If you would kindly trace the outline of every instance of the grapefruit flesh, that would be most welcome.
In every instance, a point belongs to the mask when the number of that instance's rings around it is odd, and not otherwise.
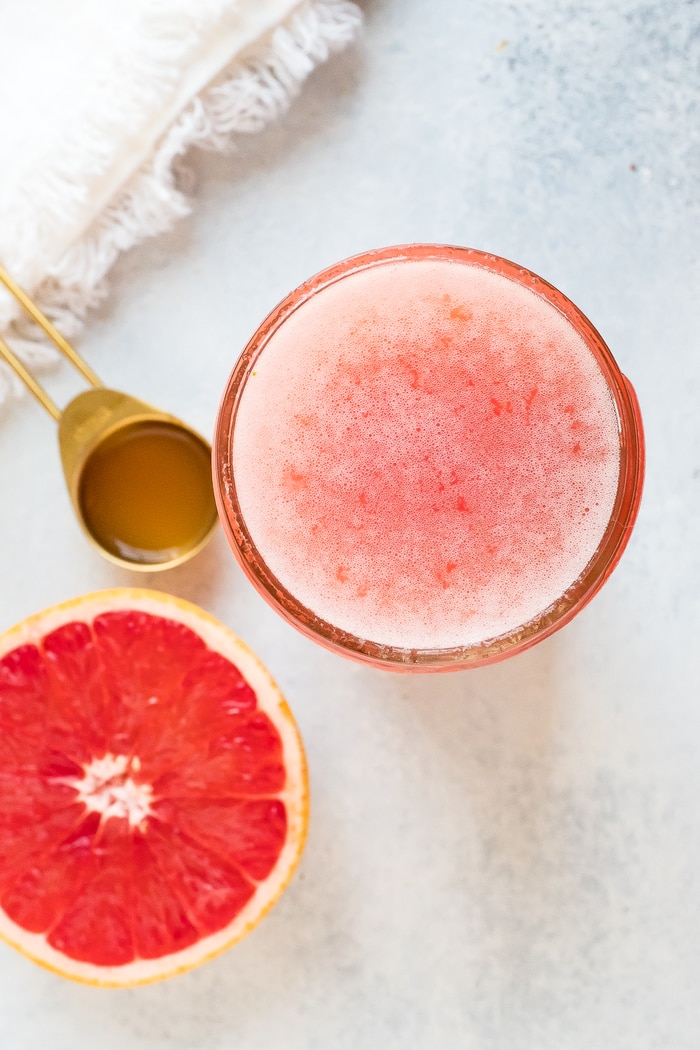
[[[65,975],[91,983],[118,986],[143,983],[186,970],[241,939],[271,907],[290,878],[303,848],[308,814],[307,775],[301,740],[288,708],[267,671],[237,637],[197,607],[157,592],[127,589],[93,594],[40,613],[0,637],[0,935],[38,962]]]

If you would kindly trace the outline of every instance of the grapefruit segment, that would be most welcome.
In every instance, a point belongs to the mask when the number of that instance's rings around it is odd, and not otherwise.
[[[26,774],[0,776],[0,857],[5,858],[4,863],[0,864],[0,883],[6,867],[6,862],[16,854],[27,853],[38,854],[59,845],[84,817],[84,809],[76,803],[75,792],[61,783],[41,780],[38,769],[34,776]]]
[[[16,863],[13,878],[2,886],[2,907],[13,921],[31,932],[40,933],[53,927],[67,910],[75,896],[96,871],[98,861],[89,849],[97,825],[89,818],[76,828],[55,848],[23,857],[21,866]]]
[[[92,634],[87,624],[73,621],[43,638],[40,652],[47,675],[47,684],[51,716],[50,725],[58,746],[81,762],[89,761],[92,754],[98,754],[107,749],[108,702],[103,679],[102,668]],[[78,681],[81,688],[75,689]]]
[[[88,879],[84,881],[57,922],[48,932],[47,943],[69,959],[83,962],[95,967],[122,967],[134,961],[133,915],[134,907],[130,851],[126,842],[113,841],[108,850],[94,854],[93,868]]]
[[[285,842],[287,830],[286,807],[277,799],[244,800],[232,799],[206,801],[170,799],[155,803],[155,812],[162,822],[176,829],[208,851],[228,857],[245,874],[255,881],[264,880],[270,872]]]
[[[236,719],[234,726],[224,726],[221,733],[209,742],[208,754],[193,757],[191,748],[179,747],[177,753],[168,755],[169,768],[154,779],[154,789],[160,797],[233,797],[275,794],[283,788],[285,777],[281,741],[268,717],[257,711],[251,715],[247,713]],[[187,726],[182,730],[188,745],[197,742],[197,735],[187,736]]]
[[[90,595],[39,614],[0,637],[0,934],[35,960],[65,975],[96,984],[119,986],[155,980],[191,967],[239,940],[268,911],[292,875],[304,844],[308,811],[306,766],[298,732],[287,707],[265,669],[235,636],[197,607],[156,592],[127,589]]]
[[[181,832],[176,832],[178,847],[175,853],[172,848],[172,834],[162,828],[157,820],[151,820],[146,848],[150,851],[163,879],[167,880],[182,903],[195,926],[203,934],[209,933],[229,923],[249,900],[255,891],[255,885],[234,865],[188,839]]]

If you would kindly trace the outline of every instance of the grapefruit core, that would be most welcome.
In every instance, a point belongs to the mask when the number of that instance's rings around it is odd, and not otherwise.
[[[307,774],[302,744],[289,709],[265,668],[234,634],[196,606],[156,591],[118,589],[89,595],[41,612],[0,636],[0,935],[29,957],[64,976],[103,986],[126,986],[160,979],[191,968],[235,943],[258,923],[286,886],[303,850],[308,816]]]

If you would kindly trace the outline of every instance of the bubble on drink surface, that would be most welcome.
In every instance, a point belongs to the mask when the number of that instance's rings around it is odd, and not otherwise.
[[[619,474],[619,439],[616,409],[597,361],[568,320],[536,292],[477,265],[435,260],[387,263],[343,277],[305,302],[275,332],[256,363],[256,380],[244,388],[234,429],[233,457],[238,499],[250,534],[272,572],[299,601],[320,617],[357,636],[404,648],[443,648],[467,645],[514,630],[548,608],[578,578],[599,544],[614,506]]]

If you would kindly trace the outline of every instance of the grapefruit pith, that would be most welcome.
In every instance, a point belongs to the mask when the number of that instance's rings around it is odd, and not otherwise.
[[[41,612],[0,636],[0,935],[35,961],[66,976],[107,987],[144,983],[184,971],[229,947],[255,926],[287,885],[304,846],[308,814],[307,774],[302,744],[289,709],[265,668],[234,634],[196,606],[156,591],[118,589],[89,595]]]

